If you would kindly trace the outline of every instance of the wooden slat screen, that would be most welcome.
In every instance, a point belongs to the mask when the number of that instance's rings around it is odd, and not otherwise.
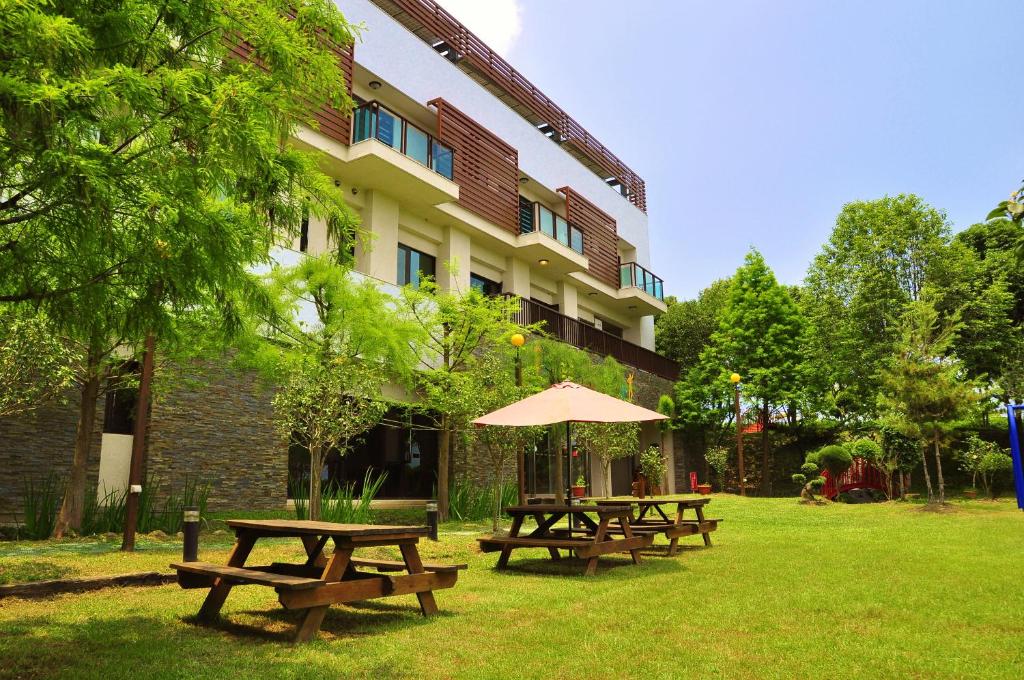
[[[620,283],[617,228],[615,220],[569,187],[563,187],[557,190],[566,196],[566,209],[568,221],[582,230],[584,235],[584,255],[589,259],[589,271],[596,278],[618,289]]]
[[[570,116],[491,48],[433,0],[373,0],[377,5],[397,18],[395,8],[429,31],[432,36],[445,42],[457,51],[460,57],[485,76],[495,85],[532,113],[541,122],[546,123],[556,130],[564,142],[572,146],[609,176],[615,177],[629,190],[629,200],[646,213],[646,194],[644,180],[587,131],[583,126]]]
[[[454,180],[459,186],[459,204],[515,235],[519,233],[518,155],[515,149],[441,97],[427,102],[438,110],[437,138],[454,149]]]

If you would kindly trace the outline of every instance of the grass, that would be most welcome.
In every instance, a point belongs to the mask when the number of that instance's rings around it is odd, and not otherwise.
[[[494,572],[495,554],[478,554],[474,538],[485,530],[485,524],[444,525],[440,542],[422,543],[424,559],[468,561],[456,587],[436,594],[443,614],[429,621],[420,618],[413,595],[330,609],[318,641],[296,647],[287,643],[295,616],[280,609],[270,588],[235,588],[225,607],[225,623],[211,630],[190,623],[205,593],[173,586],[113,590],[34,601],[0,600],[0,677],[161,678],[275,677],[580,678],[636,677],[787,678],[819,677],[1016,678],[1024,676],[1024,590],[1020,586],[1024,536],[1024,517],[1011,502],[964,502],[948,512],[928,512],[909,504],[801,506],[791,499],[747,499],[715,495],[710,515],[725,518],[709,551],[698,547],[698,536],[678,558],[650,557],[638,568],[617,555],[591,579],[580,577],[578,565],[550,563],[543,550],[513,553],[514,572]],[[180,554],[180,543],[143,539],[136,555],[117,553],[117,540],[0,544],[0,574],[55,570],[72,576],[162,569]],[[253,562],[299,558],[298,542],[258,542]],[[200,559],[225,561],[231,536],[204,533]]]

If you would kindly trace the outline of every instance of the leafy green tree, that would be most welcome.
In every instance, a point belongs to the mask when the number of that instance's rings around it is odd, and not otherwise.
[[[659,316],[656,321],[656,344],[658,352],[676,361],[686,370],[698,362],[701,352],[709,344],[712,334],[717,330],[722,312],[727,304],[731,283],[731,279],[719,279],[701,291],[696,299],[680,301],[670,305],[667,311]]]
[[[769,436],[768,427],[772,406],[788,405],[800,391],[799,378],[802,358],[801,341],[804,326],[802,317],[787,288],[778,283],[759,252],[752,250],[734,276],[727,304],[722,313],[718,329],[713,333],[710,345],[701,353],[699,383],[711,397],[704,402],[715,401],[720,407],[733,392],[729,377],[732,372],[738,372],[743,378],[744,396],[758,405],[765,425],[762,434],[762,493],[770,494]]]
[[[66,359],[66,347],[55,335],[42,316],[22,307],[0,307],[0,417],[22,413],[62,397],[72,384],[73,372]]]
[[[881,370],[899,338],[898,321],[909,303],[918,299],[927,280],[939,285],[951,275],[947,262],[950,229],[945,216],[913,195],[901,195],[870,201],[856,201],[843,206],[829,240],[815,258],[806,277],[801,307],[808,322],[807,347],[810,391],[823,397],[818,409],[842,421],[870,417],[876,410],[875,397],[879,388]]]
[[[284,143],[301,123],[316,127],[311,106],[326,102],[342,110],[352,105],[329,43],[350,44],[353,32],[331,1],[311,0],[298,7],[282,0],[200,0],[173,4],[159,0],[102,0],[88,4],[58,0],[8,1],[0,15],[0,61],[5,85],[0,90],[0,294],[0,302],[33,302],[69,346],[79,389],[79,420],[70,477],[55,534],[80,526],[95,405],[111,366],[124,353],[135,353],[147,334],[173,344],[179,315],[201,315],[204,309],[227,333],[239,324],[237,300],[258,295],[247,273],[252,265],[265,261],[274,239],[296,232],[304,209],[324,219],[336,237],[355,225],[333,183],[319,169],[317,156]],[[251,59],[236,58],[237,52],[247,50]]]
[[[882,390],[879,395],[879,404],[883,411],[883,421],[905,436],[931,446],[934,452],[939,494],[934,495],[924,447],[920,450],[927,488],[929,502],[945,502],[940,450],[943,443],[947,441],[956,423],[972,413],[983,393],[978,385],[967,377],[962,362],[949,352],[957,327],[951,322],[941,323],[933,297],[929,294],[910,304],[899,323],[900,336],[895,352],[882,373]]]
[[[1024,270],[1013,251],[1019,236],[1020,228],[1007,219],[998,219],[974,225],[954,236],[954,244],[963,247],[966,252],[957,268],[959,274],[954,302],[960,313],[961,323],[953,343],[956,354],[962,359],[969,374],[975,378],[984,378],[1002,403],[1024,398]]]
[[[433,418],[438,431],[439,444],[437,492],[439,517],[444,521],[448,518],[449,489],[454,468],[450,463],[454,434],[468,429],[470,421],[482,414],[480,396],[474,388],[475,378],[469,373],[480,356],[493,351],[495,347],[507,345],[512,334],[526,331],[514,321],[519,308],[519,300],[511,297],[490,297],[473,288],[467,291],[442,291],[431,279],[423,279],[418,289],[407,285],[402,289],[400,304],[404,314],[420,328],[420,337],[413,347],[417,358],[416,384],[422,396],[421,404],[425,414]]]
[[[1020,188],[1012,192],[1008,199],[999,203],[987,216],[987,220],[999,220],[1008,219],[1019,227],[1024,223],[1024,182]],[[1024,234],[1018,234],[1016,249],[1016,256],[1019,262],[1024,262]]]
[[[805,461],[801,466],[800,472],[792,475],[793,482],[801,486],[801,499],[811,502],[817,502],[814,493],[820,490],[825,485],[825,479],[821,474],[822,468],[818,460],[818,452],[811,452],[806,456]]]
[[[573,426],[573,434],[578,445],[585,451],[598,457],[601,465],[603,483],[606,495],[610,497],[612,487],[611,470],[612,462],[637,454],[640,434],[640,425],[636,423],[578,423]]]
[[[410,347],[420,338],[418,325],[400,316],[392,299],[370,281],[354,282],[347,268],[338,264],[336,252],[303,258],[296,266],[273,268],[266,278],[267,293],[274,304],[274,315],[256,320],[244,343],[238,343],[244,350],[239,361],[253,364],[280,385],[273,399],[276,424],[283,438],[306,449],[310,457],[310,519],[320,519],[321,473],[327,455],[333,450],[344,456],[364,433],[379,423],[388,406],[381,393],[388,380],[410,383],[415,359]]]

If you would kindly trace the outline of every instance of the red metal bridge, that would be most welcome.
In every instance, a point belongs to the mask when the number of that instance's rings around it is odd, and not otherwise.
[[[855,489],[877,489],[889,495],[889,490],[884,473],[863,458],[853,458],[853,463],[848,470],[838,477],[838,485],[827,470],[822,475],[826,481],[822,489],[822,495],[833,500],[840,494]]]

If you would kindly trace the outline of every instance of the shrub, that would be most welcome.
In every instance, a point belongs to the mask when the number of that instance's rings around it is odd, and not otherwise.
[[[852,456],[850,452],[846,447],[838,445],[828,445],[818,450],[815,461],[820,468],[829,472],[833,480],[837,480],[845,472],[849,469],[852,464]]]
[[[373,501],[379,493],[386,478],[386,472],[382,472],[379,476],[374,477],[372,469],[367,469],[357,496],[356,490],[357,482],[352,482],[339,485],[330,484],[320,489],[320,521],[340,523],[363,524],[371,524],[373,519],[371,507]],[[296,518],[301,520],[308,519],[309,497],[308,485],[299,480],[292,479],[289,484],[293,501]]]
[[[34,482],[30,481],[25,484],[23,499],[23,515],[22,522],[19,532],[19,536],[32,540],[40,540],[49,538],[52,534],[55,527],[59,504],[64,494],[62,486],[54,475],[50,474],[43,480]]]
[[[985,489],[989,496],[994,499],[998,495],[1000,481],[1013,469],[1012,457],[1001,451],[996,451],[983,455],[978,464],[978,471]]]
[[[449,507],[450,518],[462,521],[482,521],[491,517],[496,503],[493,489],[489,487],[480,487],[467,480],[459,480],[454,483],[450,492]],[[501,486],[499,503],[502,508],[512,505],[516,505],[518,500],[518,491],[516,483],[508,483]]]
[[[801,498],[812,501],[816,500],[814,493],[820,490],[824,484],[825,480],[820,475],[820,469],[816,461],[817,457],[816,451],[807,455],[805,462],[801,465],[800,472],[793,475],[792,478],[793,482],[801,486]]]
[[[725,447],[715,446],[708,449],[704,455],[708,463],[715,472],[716,478],[720,491],[725,491],[725,481],[728,468],[728,463],[729,449]]]
[[[877,464],[882,456],[882,448],[875,440],[868,438],[860,438],[848,444],[848,449],[852,456],[862,458],[873,464]]]
[[[659,447],[651,445],[640,454],[639,463],[641,470],[650,486],[656,486],[660,484],[665,472],[666,464]]]

